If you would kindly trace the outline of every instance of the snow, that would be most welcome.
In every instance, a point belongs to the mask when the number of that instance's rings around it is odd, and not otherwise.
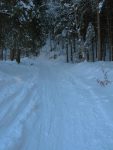
[[[113,150],[113,93],[112,91],[113,87],[112,81],[113,81],[113,62],[101,62],[89,63],[85,62],[77,64],[67,64],[63,62],[60,58],[57,60],[52,59],[48,59],[43,55],[38,58],[24,58],[19,65],[14,62],[7,61],[5,62],[0,62],[0,132],[0,150],[69,150]],[[103,80],[102,67],[108,72],[108,79],[112,82],[104,87],[99,85],[96,80]]]
[[[23,9],[24,8],[28,10],[29,10],[33,9],[31,8],[34,7],[34,5],[32,1],[29,1],[28,4],[25,3],[21,0],[16,4],[19,6],[21,6],[19,7]]]
[[[100,13],[102,9],[105,2],[105,0],[101,0],[103,1],[99,2],[99,13]]]

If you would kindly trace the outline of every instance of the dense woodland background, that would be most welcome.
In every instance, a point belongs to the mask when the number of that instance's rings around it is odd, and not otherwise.
[[[113,61],[113,4],[112,0],[8,0],[10,1],[5,0],[1,0],[0,3],[0,58],[1,60],[9,58],[12,60],[16,59],[19,64],[20,62],[20,58],[26,56],[28,57],[32,55],[38,56],[40,52],[41,47],[42,47],[46,44],[47,38],[49,41],[49,51],[54,52],[54,58],[61,54],[66,55],[66,62],[79,62],[85,60],[89,61],[106,60]]]

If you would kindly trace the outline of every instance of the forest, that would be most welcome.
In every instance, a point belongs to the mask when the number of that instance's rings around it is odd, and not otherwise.
[[[113,59],[113,5],[112,0],[37,0],[8,0],[10,1],[5,0],[1,0],[0,3],[0,59],[3,60],[10,59],[12,62],[15,58],[19,64],[21,57],[25,57],[25,56],[29,57],[30,55],[37,56],[40,54],[40,50],[46,43],[47,39],[49,39],[49,44],[50,46],[49,51],[54,51],[54,58],[56,58],[58,54],[62,54],[66,56],[66,62],[80,62],[86,60],[91,62],[98,61],[112,61]]]
[[[0,0],[0,150],[113,150],[113,0]]]

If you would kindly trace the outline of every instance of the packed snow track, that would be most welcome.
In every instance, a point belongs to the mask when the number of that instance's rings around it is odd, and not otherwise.
[[[38,60],[24,59],[20,65],[18,65],[14,62],[1,62],[0,65],[0,150],[113,150],[113,87],[112,83],[106,87],[102,87],[96,82],[96,78],[101,78],[101,72],[100,67],[101,63],[81,63],[76,65],[57,62],[46,60],[39,58]],[[108,63],[105,68],[110,69]],[[111,77],[113,76],[113,72],[110,72]]]

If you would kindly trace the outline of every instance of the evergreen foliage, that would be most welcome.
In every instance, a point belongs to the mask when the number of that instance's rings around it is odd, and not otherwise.
[[[67,61],[75,62],[82,61],[86,59],[89,61],[102,60],[106,60],[109,56],[109,60],[113,60],[113,15],[112,6],[113,8],[112,0],[106,1],[108,0],[97,0],[99,1],[91,0],[45,0],[47,1],[41,0],[19,0],[21,1],[13,0],[9,1],[5,0],[1,0],[0,3],[0,59],[3,59],[4,52],[6,49],[10,50],[10,55],[11,61],[21,56],[19,55],[25,56],[34,55],[38,55],[40,51],[40,47],[44,45],[46,38],[49,37],[50,41],[50,51],[58,51],[66,54]]]
[[[7,1],[3,0],[0,4],[1,9],[0,14],[0,18],[1,22],[0,24],[1,28],[0,29],[1,35],[0,40],[1,50],[2,52],[4,48],[6,48],[10,49],[11,59],[12,61],[14,58],[18,58],[20,54],[25,55],[25,54],[28,55],[31,53],[34,55],[38,55],[39,51],[39,47],[41,47],[44,40],[44,36],[43,27],[41,20],[41,13],[39,9],[40,5],[40,3],[39,2],[36,6],[34,1],[30,0],[22,1],[24,0],[18,1]]]

